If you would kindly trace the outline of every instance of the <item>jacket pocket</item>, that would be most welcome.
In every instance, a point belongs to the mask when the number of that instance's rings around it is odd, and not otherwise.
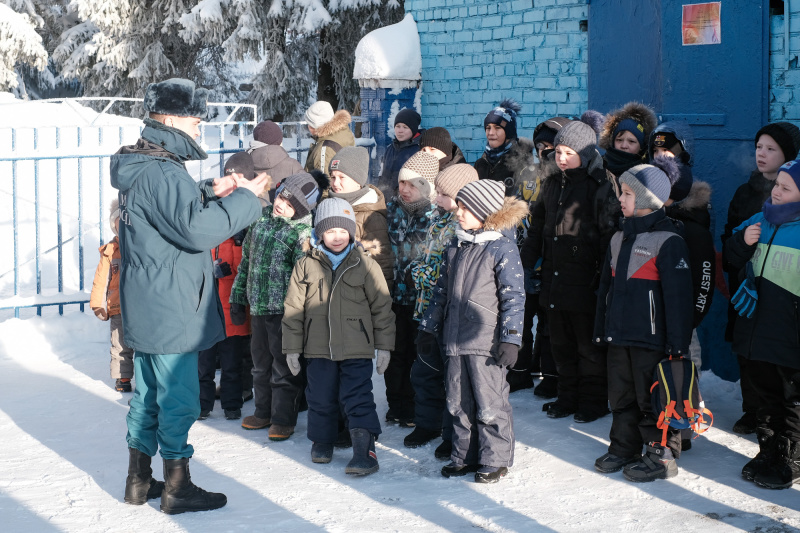
[[[345,355],[362,356],[372,355],[374,351],[374,345],[370,337],[370,333],[372,329],[372,323],[369,317],[365,316],[344,316],[342,319],[344,324],[342,341]]]
[[[467,319],[471,321],[494,326],[497,324],[498,318],[498,313],[490,309],[489,308],[471,300],[468,300],[465,314]]]
[[[202,274],[202,279],[199,290],[198,297],[197,305],[196,306],[195,311],[196,313],[199,309],[203,299],[203,295],[205,284],[205,273]]]
[[[650,314],[651,334],[654,335],[656,334],[656,325],[655,321],[656,317],[656,310],[653,290],[649,290],[649,308]]]
[[[371,344],[370,338],[366,328],[365,327],[362,319],[359,319],[360,328],[364,335],[366,339],[367,344]]]
[[[313,318],[309,318],[306,324],[305,328],[305,332],[303,346],[305,352],[305,347],[307,346],[310,330],[313,320]]]

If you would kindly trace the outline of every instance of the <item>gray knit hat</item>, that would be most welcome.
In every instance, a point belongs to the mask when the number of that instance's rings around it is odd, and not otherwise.
[[[343,173],[358,183],[362,188],[367,184],[369,177],[369,154],[366,148],[353,146],[343,148],[338,151],[331,160],[329,164],[329,173],[335,170]]]
[[[654,166],[645,164],[637,165],[626,171],[619,178],[619,183],[628,185],[635,194],[635,209],[649,209],[656,210],[660,209],[669,198],[671,189],[670,179],[665,172]]]
[[[296,220],[309,214],[312,209],[316,206],[319,194],[319,190],[316,181],[311,174],[303,172],[289,176],[284,179],[278,186],[276,190],[276,197],[280,196],[289,202],[295,210],[295,214],[291,219]]]
[[[398,174],[398,182],[407,181],[411,181],[421,192],[423,198],[427,198],[431,197],[434,189],[434,182],[439,170],[439,159],[435,156],[426,152],[417,152],[404,163]]]
[[[434,185],[442,194],[451,198],[455,199],[459,191],[467,184],[479,180],[477,172],[472,165],[464,163],[459,163],[450,166],[441,171],[435,178]]]
[[[554,147],[560,145],[564,145],[575,151],[580,157],[581,163],[581,167],[587,167],[596,152],[597,135],[595,131],[587,124],[578,120],[574,120],[563,126],[555,136]]]
[[[317,238],[321,240],[324,233],[328,230],[334,228],[342,228],[348,231],[351,241],[355,241],[356,227],[356,220],[352,206],[344,199],[331,197],[322,201],[317,208],[314,226],[314,230]]]
[[[482,222],[490,215],[500,210],[503,206],[505,198],[505,187],[503,183],[492,180],[485,179],[466,184],[458,193],[455,200],[462,202],[467,209],[478,219]]]

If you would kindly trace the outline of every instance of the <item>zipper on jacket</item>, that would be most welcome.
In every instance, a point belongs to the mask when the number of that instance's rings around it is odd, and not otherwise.
[[[323,280],[324,279],[320,278],[319,283],[318,294],[319,292],[319,301],[322,302],[323,302],[322,290],[323,288]]]
[[[363,323],[362,319],[359,318],[359,322],[361,331],[363,332],[366,338],[367,343],[370,344],[370,339],[367,331]]]
[[[313,319],[314,318],[310,318],[308,323],[306,327],[306,331],[303,348],[304,346],[304,352],[307,345],[310,332],[310,327],[312,323]]]
[[[655,335],[656,333],[655,315],[656,311],[655,306],[653,290],[650,290],[649,293],[650,315],[651,327],[651,334]]]
[[[340,276],[337,278],[333,269],[332,270],[332,276],[334,279],[330,294],[328,308],[328,314],[327,319],[329,331],[329,347],[330,357],[333,361],[333,356],[331,344],[332,340],[332,330],[330,320],[331,305],[333,298],[333,293],[338,282],[346,273],[349,269],[354,267],[360,264],[360,257],[357,257],[357,260],[354,264],[347,266]]]

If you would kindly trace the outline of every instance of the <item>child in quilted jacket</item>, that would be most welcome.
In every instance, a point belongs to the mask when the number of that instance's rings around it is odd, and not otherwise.
[[[120,253],[118,233],[120,214],[118,199],[114,199],[111,204],[109,221],[115,236],[111,241],[100,247],[100,260],[97,267],[93,283],[90,299],[90,306],[99,320],[110,321],[111,343],[110,351],[111,355],[111,378],[115,380],[115,390],[122,392],[132,392],[131,379],[134,375],[133,362],[133,350],[126,345],[123,337],[122,318],[120,308],[119,291]]]

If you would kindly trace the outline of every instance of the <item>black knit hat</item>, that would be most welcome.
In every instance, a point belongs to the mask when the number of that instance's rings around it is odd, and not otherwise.
[[[253,131],[253,139],[268,145],[281,145],[283,140],[283,134],[281,128],[277,124],[270,120],[266,120],[258,124]]]
[[[535,145],[541,142],[546,142],[550,144],[554,144],[556,134],[562,127],[571,121],[571,120],[565,117],[553,117],[537,125],[534,130],[533,141]]]
[[[453,149],[453,145],[451,137],[448,131],[442,127],[433,127],[422,132],[419,141],[420,149],[428,146],[435,148],[441,151],[446,155],[450,155]]]
[[[800,148],[800,129],[793,124],[786,122],[774,122],[766,125],[759,130],[755,137],[755,146],[757,143],[762,134],[770,135],[780,147],[783,152],[786,161],[790,161],[796,159]]]
[[[514,100],[509,98],[502,101],[498,107],[496,107],[485,116],[483,125],[485,130],[489,124],[495,124],[499,126],[504,130],[507,140],[513,140],[518,138],[517,133],[517,113],[521,110],[521,106]]]
[[[404,108],[398,112],[395,116],[394,124],[395,126],[399,123],[405,124],[412,132],[412,137],[418,133],[421,121],[421,117],[414,109]]]
[[[317,183],[311,174],[302,172],[290,176],[284,179],[279,185],[276,190],[276,197],[280,196],[289,202],[295,210],[295,214],[292,219],[297,220],[309,214],[312,209],[316,206],[319,194]]]
[[[256,176],[253,159],[250,153],[246,152],[238,152],[229,157],[224,166],[224,175],[227,176],[234,173],[242,174],[246,179],[251,180],[255,178]]]

